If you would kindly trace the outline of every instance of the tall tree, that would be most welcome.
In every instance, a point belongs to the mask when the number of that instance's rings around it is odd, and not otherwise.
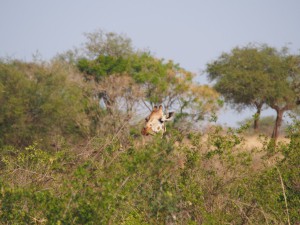
[[[181,111],[191,112],[190,108],[198,109],[199,115],[192,117],[197,118],[202,118],[202,115],[208,113],[205,108],[208,104],[212,105],[216,95],[212,98],[201,97],[199,93],[210,88],[206,87],[201,89],[199,85],[193,83],[194,74],[186,70],[171,60],[158,59],[148,52],[142,51],[134,51],[130,39],[126,38],[122,35],[111,33],[106,34],[102,32],[97,33],[87,34],[88,41],[85,44],[86,54],[77,60],[76,66],[83,74],[87,81],[91,81],[95,83],[96,96],[103,102],[110,113],[113,112],[112,108],[118,108],[119,99],[124,102],[130,110],[133,104],[136,100],[144,103],[149,109],[158,104],[162,104],[167,110],[171,108],[175,109],[179,107]],[[130,96],[134,98],[126,98]]]
[[[258,129],[258,120],[263,104],[266,104],[276,111],[277,116],[272,137],[276,140],[278,136],[278,132],[282,119],[284,111],[295,109],[298,97],[299,81],[300,70],[299,65],[299,56],[292,55],[288,54],[288,49],[284,48],[279,51],[274,48],[264,45],[258,47],[251,45],[242,48],[235,48],[228,54],[222,54],[219,59],[207,65],[207,71],[210,79],[216,81],[214,87],[224,96],[226,101],[232,103],[238,107],[255,107],[257,111],[253,128]]]
[[[300,56],[293,55],[289,55],[287,50],[285,49],[279,52],[274,49],[269,49],[272,53],[272,57],[270,57],[272,68],[270,68],[270,79],[272,83],[269,93],[267,97],[267,103],[271,108],[275,110],[277,114],[275,122],[274,129],[272,134],[272,138],[276,140],[279,134],[279,129],[282,123],[283,117],[284,112],[286,111],[295,109],[299,104],[299,99],[300,95],[299,91],[300,71]]]
[[[224,53],[215,61],[207,65],[207,71],[211,81],[215,80],[216,82],[214,88],[224,96],[225,101],[233,105],[237,110],[241,110],[246,107],[252,107],[256,108],[256,113],[254,121],[254,129],[257,130],[259,126],[259,119],[263,105],[266,103],[266,98],[270,83],[269,77],[266,68],[268,67],[267,58],[268,53],[265,48],[261,49],[250,46],[242,48],[236,47],[229,53]]]

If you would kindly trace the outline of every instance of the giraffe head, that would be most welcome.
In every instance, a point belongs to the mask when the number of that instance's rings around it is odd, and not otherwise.
[[[153,135],[157,133],[162,133],[162,134],[166,132],[166,129],[165,122],[170,120],[173,118],[174,112],[171,112],[166,115],[163,111],[162,108],[161,104],[159,107],[155,106],[149,116],[145,118],[145,124],[143,128],[141,133],[146,136],[150,134]]]

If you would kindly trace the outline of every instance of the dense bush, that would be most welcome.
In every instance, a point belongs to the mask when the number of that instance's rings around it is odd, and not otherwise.
[[[241,134],[242,130],[229,130],[225,132],[220,126],[210,130],[206,136],[199,133],[190,133],[187,138],[175,130],[170,129],[171,136],[166,140],[155,136],[145,144],[141,144],[142,140],[127,136],[127,144],[125,148],[120,137],[101,136],[93,139],[79,151],[66,146],[55,152],[48,152],[39,148],[37,144],[21,149],[10,147],[3,147],[1,157],[1,198],[0,221],[4,224],[165,224],[265,224],[288,224],[288,217],[292,225],[299,222],[299,156],[299,142],[297,134],[292,135],[291,144],[283,144],[278,147],[283,156],[275,161],[264,159],[272,163],[266,166],[262,164],[259,170],[254,169],[252,158],[256,152],[245,151]]]
[[[57,64],[48,65],[50,66],[34,63],[25,63],[17,61],[12,61],[8,63],[0,62],[0,84],[1,89],[0,100],[1,107],[0,112],[0,144],[4,145],[9,144],[23,146],[30,145],[34,141],[42,139],[45,145],[55,144],[55,137],[58,136],[77,138],[87,136],[90,124],[87,113],[91,109],[93,104],[90,99],[89,94],[89,90],[79,83],[81,79],[76,78],[77,74],[73,74],[61,65]]]

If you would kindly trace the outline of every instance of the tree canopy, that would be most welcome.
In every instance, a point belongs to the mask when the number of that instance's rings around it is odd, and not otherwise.
[[[98,96],[103,99],[107,108],[111,108],[117,97],[108,86],[104,87],[102,83],[108,80],[108,76],[125,76],[130,77],[139,88],[139,92],[137,101],[140,101],[150,109],[154,105],[163,104],[166,109],[174,108],[183,110],[185,108],[187,113],[191,108],[195,106],[195,102],[188,102],[189,94],[202,86],[192,82],[195,75],[181,67],[177,64],[170,60],[157,59],[148,52],[138,50],[134,51],[130,45],[131,41],[121,36],[109,34],[109,37],[117,40],[113,41],[108,38],[103,38],[104,33],[100,32],[100,34],[89,34],[88,37],[93,37],[88,40],[86,46],[93,45],[92,52],[94,57],[89,57],[85,56],[79,57],[76,64],[79,70],[83,73],[87,80],[95,80],[96,86],[101,87],[98,91]],[[210,108],[211,112],[217,110],[216,100],[219,96],[215,93],[209,97],[210,101],[204,100],[209,95],[204,95],[201,97],[197,96],[199,102],[198,109],[202,107]],[[121,49],[126,45],[130,51],[120,52],[116,55],[114,50],[111,51],[107,49]],[[198,110],[199,115],[193,118],[203,118],[203,113],[208,114],[210,110]],[[202,88],[202,92],[205,90],[209,91],[210,87]],[[88,47],[87,51],[92,51]],[[131,92],[133,96],[137,95]],[[210,93],[214,92],[212,89]],[[114,43],[112,48],[112,42]]]
[[[242,48],[238,47],[233,49],[230,53],[224,53],[215,61],[207,65],[207,71],[210,79],[216,81],[214,88],[223,95],[226,101],[239,107],[255,107],[257,111],[254,128],[258,128],[258,121],[260,113],[264,104],[276,110],[278,116],[274,129],[274,137],[277,138],[277,132],[282,120],[282,115],[284,111],[294,109],[296,105],[299,95],[295,87],[298,86],[298,82],[300,74],[299,60],[299,56],[289,54],[287,47],[280,51],[266,45],[257,46],[249,45]]]

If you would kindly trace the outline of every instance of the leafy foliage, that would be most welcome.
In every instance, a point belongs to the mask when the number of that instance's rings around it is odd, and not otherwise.
[[[0,63],[0,81],[2,89],[1,101],[0,128],[0,136],[3,144],[14,144],[26,146],[39,139],[42,138],[46,141],[52,141],[46,137],[54,134],[59,135],[77,134],[78,137],[86,135],[89,125],[85,111],[90,105],[88,97],[86,98],[87,92],[68,77],[65,69],[58,65],[54,65],[50,68],[32,63],[28,64],[20,62],[13,62],[9,63]]]
[[[283,113],[288,110],[295,109],[299,98],[298,87],[300,70],[299,63],[300,56],[288,54],[288,49],[285,48],[280,51],[266,45],[259,46],[261,47],[249,46],[242,48],[235,48],[228,54],[223,54],[215,62],[208,64],[207,71],[211,80],[216,80],[215,88],[224,96],[226,101],[243,107],[250,106],[257,108],[257,113],[254,125],[254,129],[258,128],[258,121],[263,104],[266,104],[277,112],[277,116],[272,137],[277,140],[278,134],[278,130],[281,126]]]
[[[94,76],[96,81],[99,82],[101,79],[103,77],[114,74],[120,74],[125,73],[129,70],[127,68],[129,63],[127,59],[123,59],[122,57],[118,58],[110,56],[105,56],[99,55],[96,60],[90,61],[85,58],[80,59],[78,62],[78,66],[79,70],[87,74],[88,75],[90,75]]]
[[[208,86],[202,86],[193,82],[194,74],[182,68],[177,64],[170,60],[157,59],[148,52],[142,51],[136,51],[128,44],[131,42],[120,35],[110,33],[106,34],[101,31],[88,35],[89,39],[86,44],[85,52],[92,51],[93,57],[89,57],[90,54],[86,54],[77,60],[76,66],[83,74],[86,80],[95,82],[95,89],[100,101],[104,102],[105,106],[111,114],[116,111],[112,109],[118,108],[118,99],[122,99],[125,104],[131,106],[135,103],[141,102],[149,108],[160,104],[164,105],[165,109],[179,109],[182,115],[188,115],[189,119],[201,120],[205,115],[218,110],[218,105],[216,102],[218,94]],[[122,98],[124,95],[115,90],[120,88],[117,83],[104,86],[108,80],[118,80],[118,77],[130,77],[135,84],[131,84],[135,87],[124,94],[129,94],[134,97],[131,100]],[[115,53],[115,47],[120,50],[125,44],[130,51]],[[108,38],[104,38],[105,34],[115,39],[113,46]],[[94,49],[98,49],[97,51],[90,49],[91,44]],[[126,113],[133,111],[127,108]],[[114,90],[109,87],[115,86]]]
[[[84,158],[73,150],[68,148],[62,149],[57,152],[47,152],[34,145],[19,150],[12,147],[2,149],[1,168],[1,200],[0,219],[1,223],[31,224],[35,223],[50,224],[93,224],[98,223],[105,224],[109,223],[120,224],[197,224],[250,223],[259,224],[264,223],[283,224],[287,223],[287,217],[285,203],[277,169],[281,172],[288,202],[289,216],[291,223],[299,222],[298,212],[299,198],[298,185],[299,181],[298,152],[297,138],[293,138],[290,144],[282,145],[280,151],[285,157],[270,166],[264,166],[259,171],[253,168],[253,153],[243,150],[243,136],[244,128],[236,130],[231,129],[227,131],[220,127],[214,127],[205,136],[200,133],[190,133],[185,142],[183,134],[172,129],[173,136],[168,140],[156,137],[145,145],[140,145],[129,136],[133,142],[125,148],[120,138],[112,139],[108,136],[95,138],[89,145],[84,148]]]

